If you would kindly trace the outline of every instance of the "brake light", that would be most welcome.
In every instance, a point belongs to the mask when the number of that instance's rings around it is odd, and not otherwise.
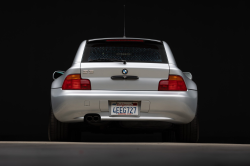
[[[158,91],[187,91],[187,89],[184,81],[182,77],[177,75],[170,75],[168,79],[169,80],[162,80],[159,82]]]
[[[124,39],[111,39],[109,40],[105,40],[108,42],[145,42],[142,40],[138,40]]]
[[[65,79],[63,84],[62,87],[63,90],[91,90],[91,87],[90,80],[86,79],[81,79],[81,78],[80,74],[74,74],[72,75],[68,75]]]

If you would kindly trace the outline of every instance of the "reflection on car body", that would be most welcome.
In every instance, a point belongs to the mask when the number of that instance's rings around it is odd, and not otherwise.
[[[51,87],[51,98],[52,108],[51,119],[49,127],[49,136],[50,140],[67,140],[69,129],[67,126],[69,123],[84,122],[95,125],[97,124],[104,125],[108,124],[103,122],[107,122],[118,121],[122,124],[135,124],[130,126],[136,128],[136,125],[147,128],[149,123],[156,128],[164,128],[163,134],[169,129],[169,126],[174,126],[175,137],[177,141],[190,142],[197,142],[199,133],[198,135],[199,128],[196,114],[197,110],[197,86],[192,80],[192,75],[188,72],[182,72],[177,66],[173,55],[167,43],[163,41],[137,38],[102,38],[83,41],[78,50],[71,67],[62,75],[54,80]],[[62,130],[64,132],[59,134]]]

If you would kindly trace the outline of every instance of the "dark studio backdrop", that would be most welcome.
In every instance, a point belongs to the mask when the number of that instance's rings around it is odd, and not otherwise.
[[[2,43],[2,70],[5,78],[1,78],[3,91],[7,92],[4,98],[2,95],[2,106],[0,120],[0,140],[22,140],[47,141],[47,128],[50,111],[50,88],[52,81],[52,73],[56,70],[66,70],[71,66],[76,52],[81,42],[87,39],[110,37],[123,37],[123,4],[126,3],[126,36],[164,40],[168,43],[176,59],[178,67],[183,71],[191,72],[198,87],[199,102],[200,142],[237,143],[250,143],[250,113],[247,95],[247,65],[243,65],[249,52],[245,51],[248,46],[249,24],[249,7],[245,1],[222,2],[166,1],[135,1],[129,0],[125,1],[105,0],[62,0],[58,1],[13,1],[1,4]],[[7,86],[11,86],[10,91]]]

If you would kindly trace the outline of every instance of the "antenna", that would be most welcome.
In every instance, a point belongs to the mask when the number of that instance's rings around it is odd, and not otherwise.
[[[123,38],[126,38],[125,33],[125,4],[124,6],[124,34]]]

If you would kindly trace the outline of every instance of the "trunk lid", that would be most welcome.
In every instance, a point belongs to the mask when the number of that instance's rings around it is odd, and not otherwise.
[[[150,91],[157,91],[158,87],[159,81],[163,79],[168,79],[169,73],[169,65],[166,63],[145,63],[127,62],[127,64],[123,64],[122,62],[90,62],[86,63],[81,63],[81,79],[89,79],[91,83],[91,90],[126,90],[143,91],[141,90]],[[127,76],[127,78],[130,76],[137,76],[139,79],[134,79],[137,77],[130,77],[132,79],[127,79],[123,79],[123,76]],[[128,73],[123,75],[122,71],[124,69],[126,69]],[[115,79],[112,79],[112,76],[115,76]]]

